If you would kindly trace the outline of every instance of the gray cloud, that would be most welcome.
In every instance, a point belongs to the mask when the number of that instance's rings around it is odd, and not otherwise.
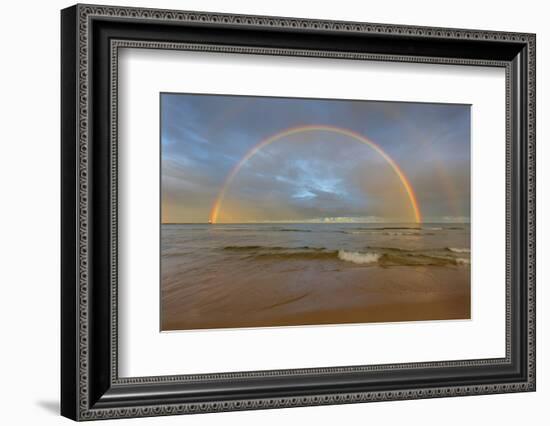
[[[416,193],[423,215],[432,218],[470,216],[470,110],[467,105],[307,100],[299,99],[163,94],[162,100],[162,202],[163,220],[167,222],[207,222],[212,207],[228,175],[250,149],[267,137],[294,126],[320,124],[349,129],[373,140],[397,163],[408,177]],[[220,214],[222,219],[234,221],[260,221],[309,220],[326,217],[372,217],[402,220],[410,219],[411,208],[402,183],[381,156],[369,147],[341,134],[322,132],[308,132],[287,137],[263,148],[242,167],[227,190]]]

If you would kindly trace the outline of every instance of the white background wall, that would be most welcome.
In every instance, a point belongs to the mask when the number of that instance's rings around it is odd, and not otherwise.
[[[68,420],[58,416],[59,392],[59,65],[59,9],[69,6],[70,2],[58,0],[46,1],[13,1],[2,4],[0,82],[1,123],[0,128],[0,328],[0,416],[2,424],[69,424]],[[119,424],[182,424],[195,425],[317,424],[352,423],[427,425],[455,425],[492,423],[505,426],[525,423],[548,424],[550,393],[549,343],[550,339],[550,294],[546,287],[550,277],[550,228],[545,218],[550,217],[550,169],[546,164],[550,159],[550,150],[547,144],[550,128],[545,119],[550,113],[549,79],[550,73],[550,29],[543,0],[447,2],[422,0],[408,1],[365,2],[345,0],[327,2],[287,0],[267,1],[237,0],[210,0],[112,1],[104,0],[102,4],[121,4],[137,6],[391,23],[532,32],[537,33],[538,197],[538,389],[535,393],[349,405],[147,419],[118,420]]]

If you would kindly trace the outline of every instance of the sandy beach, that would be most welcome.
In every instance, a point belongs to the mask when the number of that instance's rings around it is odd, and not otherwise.
[[[470,267],[463,252],[458,258],[432,251],[423,252],[401,249],[386,249],[385,254],[365,253],[358,258],[360,252],[352,252],[351,258],[323,249],[301,248],[290,251],[276,246],[267,250],[259,246],[242,245],[228,246],[194,262],[185,262],[185,255],[171,256],[169,251],[165,252],[161,290],[161,330],[172,330],[356,323],[462,319],[470,319]],[[391,238],[410,241],[408,247],[417,246],[419,237],[424,248],[434,236],[398,235]],[[370,239],[383,238],[375,233]],[[311,237],[300,236],[300,240]]]
[[[470,298],[469,267],[452,270],[443,268],[409,267],[382,268],[378,267],[370,268],[360,267],[340,270],[334,265],[332,272],[318,273],[314,268],[292,275],[293,280],[289,281],[286,274],[273,271],[251,275],[235,271],[228,272],[223,283],[218,280],[218,285],[192,286],[184,288],[166,286],[162,293],[163,301],[162,330],[253,327],[324,324],[458,319],[470,318]]]

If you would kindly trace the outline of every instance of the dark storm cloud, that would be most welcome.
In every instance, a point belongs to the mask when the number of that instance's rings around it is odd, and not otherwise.
[[[470,216],[470,107],[463,105],[323,100],[175,94],[163,94],[161,98],[162,188],[163,220],[169,222],[206,222],[213,204],[227,176],[252,147],[264,139],[288,128],[306,125],[325,125],[348,129],[374,141],[397,163],[408,177],[415,191],[424,217],[434,220],[444,217]],[[395,212],[396,217],[407,208],[402,184],[384,160],[371,149],[342,135],[325,132],[308,132],[282,139],[262,149],[241,168],[227,192],[227,208],[244,221],[281,220],[308,220],[326,217],[389,217]]]

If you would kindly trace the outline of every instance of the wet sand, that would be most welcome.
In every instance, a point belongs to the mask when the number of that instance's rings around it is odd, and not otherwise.
[[[470,269],[469,265],[455,266],[394,266],[390,267],[351,265],[335,260],[319,262],[305,261],[267,263],[264,268],[253,268],[241,267],[204,273],[198,281],[184,283],[184,278],[168,268],[163,270],[161,290],[161,330],[177,330],[253,327],[381,322],[463,319],[470,319]]]

